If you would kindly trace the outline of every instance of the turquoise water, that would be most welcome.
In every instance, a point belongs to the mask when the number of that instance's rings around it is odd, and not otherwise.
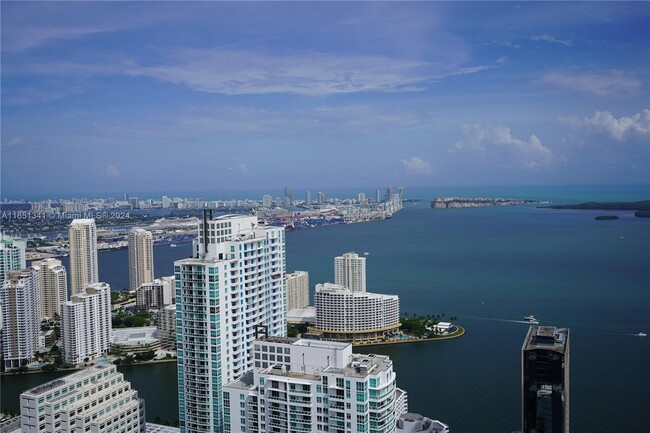
[[[647,365],[650,355],[650,340],[632,335],[650,329],[650,220],[635,218],[631,211],[611,212],[621,217],[615,221],[595,221],[593,217],[609,212],[538,209],[534,206],[448,210],[432,210],[427,201],[409,205],[390,220],[364,224],[342,225],[295,231],[287,233],[287,270],[308,270],[311,285],[333,280],[333,257],[347,251],[367,252],[367,290],[400,295],[401,309],[410,313],[455,315],[466,330],[464,337],[448,341],[362,348],[358,351],[390,354],[398,375],[398,385],[408,391],[410,409],[449,423],[455,432],[509,432],[520,428],[520,350],[528,326],[521,319],[533,313],[543,324],[571,327],[571,419],[573,432],[647,432],[650,421],[650,374]],[[463,189],[431,191],[407,190],[407,196],[429,198],[440,195],[501,196],[571,202],[594,200],[637,200],[650,198],[649,188],[612,187],[550,190],[542,187],[517,190],[489,189]],[[175,366],[171,363],[123,370],[146,401],[148,418],[176,418]],[[100,254],[100,276],[116,288],[128,286],[127,255],[124,250]],[[190,254],[189,243],[176,248],[162,247],[155,248],[156,275],[170,275],[173,260]],[[21,381],[38,375],[2,379],[2,406],[17,399],[17,390],[29,388]]]

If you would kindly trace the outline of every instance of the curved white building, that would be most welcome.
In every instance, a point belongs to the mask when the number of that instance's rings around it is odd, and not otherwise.
[[[365,292],[355,292],[345,287],[329,283],[316,285],[315,298],[315,304],[317,320],[314,331],[322,334],[324,338],[330,340],[349,341],[356,343],[379,341],[399,328],[399,297],[395,295],[388,295]]]

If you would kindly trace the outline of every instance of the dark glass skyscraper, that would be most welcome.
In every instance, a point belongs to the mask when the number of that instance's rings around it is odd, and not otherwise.
[[[569,433],[569,329],[549,326],[531,326],[528,332],[522,348],[522,433]]]

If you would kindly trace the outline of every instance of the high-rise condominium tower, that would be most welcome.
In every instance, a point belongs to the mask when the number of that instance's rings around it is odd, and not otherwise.
[[[26,243],[24,240],[16,239],[10,236],[7,236],[0,232],[0,286],[4,281],[10,271],[20,270],[25,268],[25,257]]]
[[[309,191],[305,191],[305,205],[309,206],[309,204],[310,206],[312,201],[311,198],[311,192]]]
[[[52,319],[56,317],[60,318],[61,312],[61,305],[67,301],[67,273],[65,267],[63,267],[60,260],[53,258],[48,258],[38,261],[32,262],[32,267],[39,273],[40,301],[40,312],[41,320]]]
[[[569,433],[569,329],[550,326],[531,326],[528,332],[522,348],[522,433]]]
[[[10,271],[0,290],[0,297],[2,313],[2,327],[3,355],[6,369],[14,369],[31,362],[38,347],[38,341],[40,330],[40,313],[39,309],[40,297],[38,277],[38,273],[33,267],[17,271]]]
[[[178,380],[180,425],[182,433],[223,432],[223,403],[222,386],[240,376],[253,367],[252,347],[256,325],[266,325],[269,335],[286,336],[285,287],[285,237],[284,228],[260,226],[256,217],[231,215],[213,218],[207,210],[199,227],[194,257],[175,262]]]
[[[70,268],[71,290],[72,295],[83,292],[88,285],[99,281],[98,273],[97,250],[97,231],[94,219],[74,219],[69,228],[70,260]]]
[[[110,286],[106,283],[94,283],[89,285],[84,292],[74,295],[70,301],[65,302],[62,306],[62,320],[63,354],[66,362],[73,364],[84,362],[85,358],[92,359],[108,354],[110,347],[110,339],[112,328]]]
[[[335,269],[335,284],[346,287],[355,292],[366,292],[366,257],[359,257],[355,252],[349,252],[339,256],[335,257],[334,261]]]
[[[290,206],[293,204],[292,197],[292,191],[291,187],[285,187],[284,191],[285,203],[286,206]]]
[[[154,277],[153,244],[152,233],[148,231],[138,228],[134,228],[129,232],[128,243],[129,272],[130,286],[130,290],[136,290],[143,284],[149,283],[153,281]]]
[[[296,271],[286,275],[286,281],[287,293],[286,297],[287,301],[287,311],[294,309],[305,309],[309,304],[309,274],[305,271]]]
[[[353,354],[351,344],[326,341],[270,337],[254,341],[255,368],[237,381],[229,383],[224,389],[228,431],[253,433],[272,432],[395,433],[397,418],[407,410],[407,398],[405,392],[396,387],[396,377],[390,357],[383,355]]]

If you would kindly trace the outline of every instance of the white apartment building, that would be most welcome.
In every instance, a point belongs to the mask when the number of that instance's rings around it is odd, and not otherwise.
[[[129,278],[131,290],[136,290],[144,284],[152,282],[154,278],[153,241],[152,233],[148,231],[138,228],[134,228],[129,232],[128,239]]]
[[[176,351],[176,305],[172,304],[160,309],[156,314],[156,325],[158,338],[160,339],[162,348],[167,350]]]
[[[145,413],[144,400],[139,398],[138,394],[117,370],[115,365],[107,364],[97,364],[91,367],[51,381],[24,392],[20,395],[21,427],[20,432],[25,433],[145,433]]]
[[[71,364],[77,364],[89,359],[97,358],[109,353],[112,327],[110,286],[106,283],[93,283],[88,285],[84,292],[73,295],[70,301],[65,302],[62,306],[62,312],[61,329],[63,341],[63,353],[65,361]]]
[[[26,266],[25,257],[26,245],[26,241],[8,236],[0,232],[0,285],[4,282],[7,277],[9,272],[24,269]]]
[[[287,301],[287,311],[290,311],[294,309],[303,309],[309,306],[309,274],[305,271],[296,271],[292,273],[286,274],[286,283],[287,291],[286,295]]]
[[[405,392],[396,388],[396,377],[390,358],[386,356],[353,354],[351,344],[316,340],[268,337],[254,342],[255,369],[236,381],[224,386],[225,431],[231,433],[294,432],[363,433],[395,433],[396,420],[405,409]],[[402,401],[396,405],[398,390]]]
[[[10,271],[0,289],[0,296],[2,316],[2,352],[6,370],[17,368],[27,364],[32,361],[39,345],[40,325],[40,295],[38,273],[34,268],[27,268],[19,271]]]
[[[174,299],[174,276],[169,276],[167,277],[163,277],[141,285],[136,291],[136,307],[139,309],[155,309],[159,310],[173,303]]]
[[[74,219],[69,228],[70,270],[71,292],[72,295],[83,292],[88,285],[99,281],[98,273],[97,250],[97,231],[94,219]]]
[[[400,325],[399,318],[399,297],[395,295],[388,295],[365,292],[354,292],[346,287],[329,283],[316,285],[314,300],[316,311],[316,323],[315,332],[322,334],[323,338],[357,343],[378,341],[390,336],[397,331]]]
[[[40,301],[40,316],[41,320],[47,320],[61,317],[61,305],[67,301],[67,273],[65,268],[58,259],[52,258],[47,258],[42,260],[32,262],[32,267],[39,273]]]
[[[366,292],[366,257],[359,257],[355,252],[349,252],[339,256],[335,257],[334,261],[335,271],[335,284],[346,287],[355,292]]]
[[[177,346],[180,432],[194,433],[221,432],[223,427],[222,385],[235,379],[253,367],[252,343],[255,338],[255,325],[267,326],[269,335],[286,336],[285,285],[285,234],[283,228],[260,225],[256,217],[237,215],[229,215],[213,218],[208,210],[199,226],[199,236],[194,246],[196,256],[175,262],[176,305],[177,311]]]

